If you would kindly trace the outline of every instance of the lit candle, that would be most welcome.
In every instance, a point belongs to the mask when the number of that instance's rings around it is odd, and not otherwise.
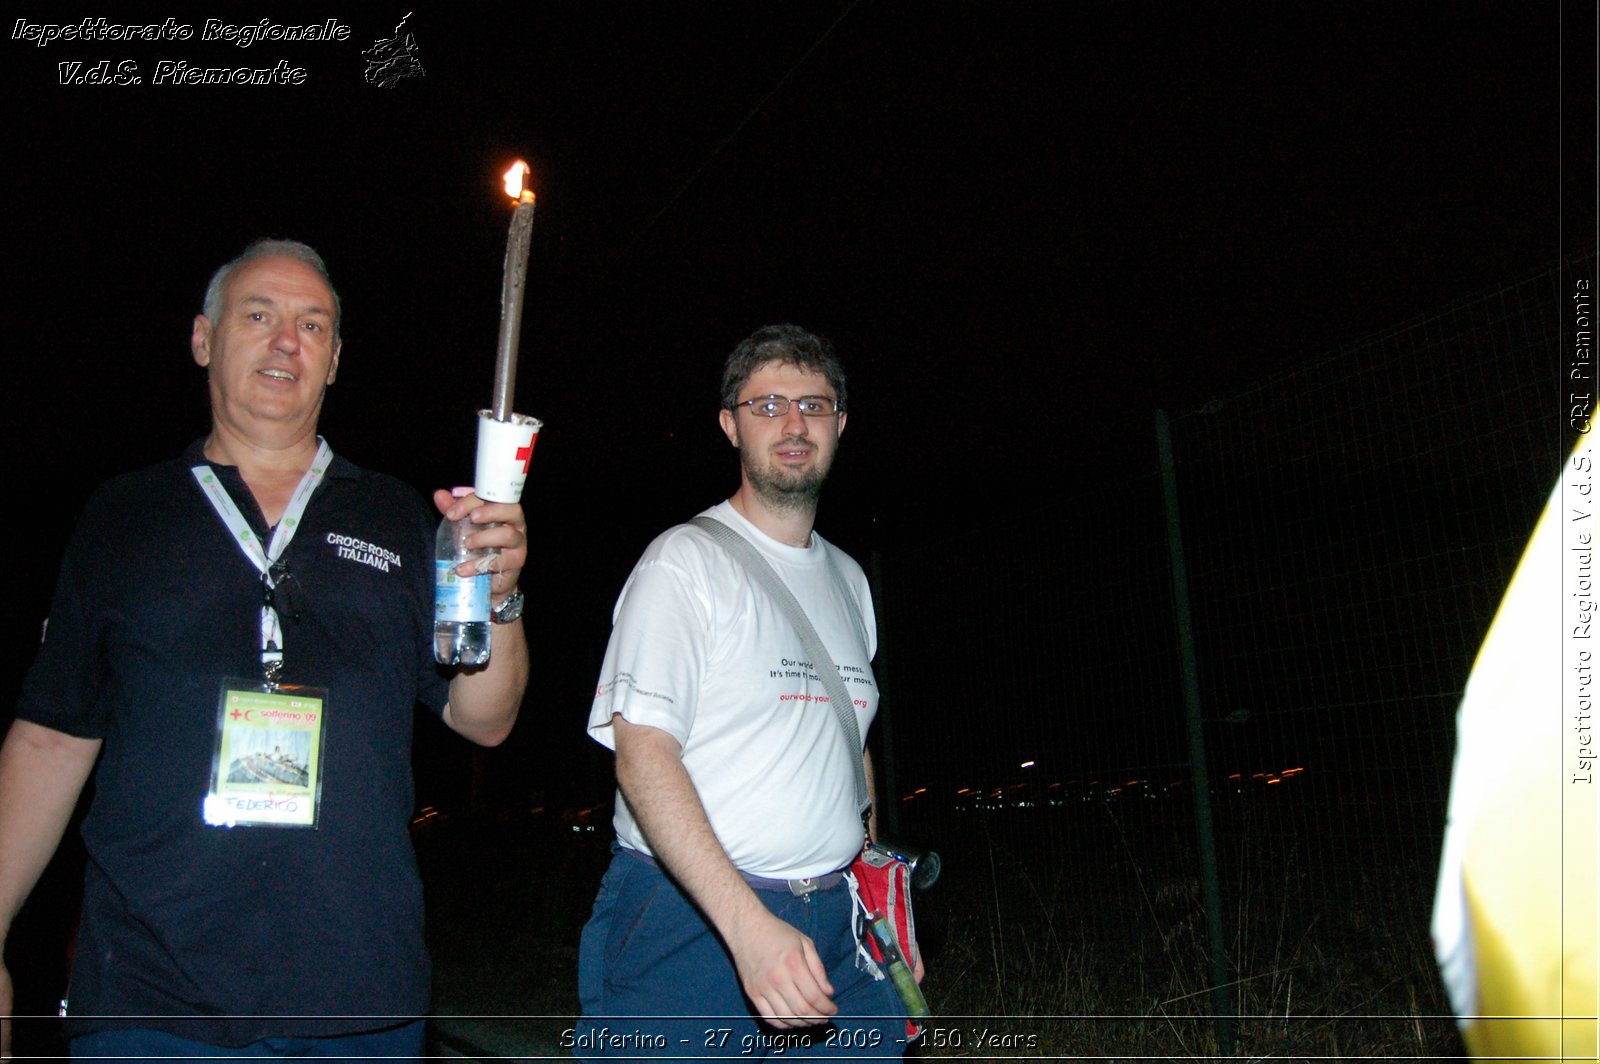
[[[524,186],[530,167],[519,159],[504,175],[505,189],[516,205],[510,225],[503,268],[502,307],[492,411],[493,419],[502,422],[510,421],[512,414],[512,400],[517,362],[526,272],[535,204],[535,194]]]

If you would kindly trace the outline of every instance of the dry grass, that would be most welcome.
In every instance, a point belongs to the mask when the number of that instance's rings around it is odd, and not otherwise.
[[[951,834],[944,852],[947,878],[919,901],[918,920],[929,963],[926,991],[938,1015],[917,1054],[988,1059],[1020,1056],[1095,1060],[1218,1058],[1220,1036],[1211,1018],[1210,955],[1200,879],[1181,841],[1185,826],[1148,819],[1135,825],[1109,815],[1086,848],[1038,847],[1035,833],[1026,853],[1001,840],[1018,837],[1014,824],[991,822]],[[1426,899],[1433,869],[1383,863],[1342,878],[1324,876],[1282,851],[1282,840],[1241,838],[1224,861],[1225,956],[1235,1059],[1456,1059],[1462,1051],[1436,975],[1426,931]],[[1026,1047],[984,1049],[984,1029],[1020,1036]]]

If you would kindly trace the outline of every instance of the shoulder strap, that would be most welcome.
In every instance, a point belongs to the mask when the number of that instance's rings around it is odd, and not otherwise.
[[[840,673],[803,609],[781,577],[753,544],[727,524],[707,516],[697,516],[691,522],[711,535],[735,561],[741,563],[773,599],[796,630],[822,678],[836,717],[849,748],[855,777],[855,791],[858,809],[864,817],[870,809],[863,764],[863,746],[852,700]]]

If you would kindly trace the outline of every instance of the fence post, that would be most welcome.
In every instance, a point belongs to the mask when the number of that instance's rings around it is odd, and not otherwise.
[[[1169,554],[1182,689],[1186,715],[1198,843],[1211,956],[1211,1001],[1220,1057],[1231,1057],[1235,1051],[1232,1008],[1229,999],[1219,882],[1208,769],[1201,718],[1197,663],[1178,504],[1175,464],[1167,413],[1158,407],[1155,416]]]

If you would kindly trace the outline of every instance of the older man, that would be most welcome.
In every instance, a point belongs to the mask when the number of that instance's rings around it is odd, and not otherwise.
[[[761,329],[736,347],[724,369],[720,427],[740,455],[741,483],[732,497],[705,512],[755,548],[800,603],[832,661],[811,661],[796,627],[768,591],[704,528],[691,524],[668,529],[649,546],[623,589],[588,726],[592,737],[616,751],[618,848],[582,938],[579,991],[585,1018],[571,1036],[579,1056],[891,1055],[904,1048],[904,1009],[891,985],[858,965],[849,886],[841,873],[861,851],[865,832],[854,782],[859,764],[871,780],[861,743],[878,705],[870,664],[877,641],[869,584],[857,563],[812,531],[819,497],[845,425],[845,377],[830,343],[793,325]],[[829,704],[822,673],[836,667],[847,680],[858,733],[852,740]]]
[[[301,243],[264,240],[216,272],[192,329],[191,352],[210,380],[211,432],[179,458],[109,481],[90,498],[65,556],[44,644],[23,688],[15,722],[0,752],[0,930],[6,930],[58,843],[91,770],[95,796],[82,830],[89,858],[67,1016],[74,1055],[116,1058],[251,1055],[419,1056],[430,987],[418,876],[408,837],[412,709],[420,700],[468,740],[491,746],[507,736],[520,706],[528,670],[516,582],[526,554],[522,509],[436,492],[438,511],[485,525],[468,543],[500,550],[492,587],[499,616],[489,665],[445,679],[432,663],[432,514],[411,488],[334,456],[316,432],[324,395],[340,368],[339,303],[320,256]],[[10,1014],[10,978],[0,969],[0,1014]]]

